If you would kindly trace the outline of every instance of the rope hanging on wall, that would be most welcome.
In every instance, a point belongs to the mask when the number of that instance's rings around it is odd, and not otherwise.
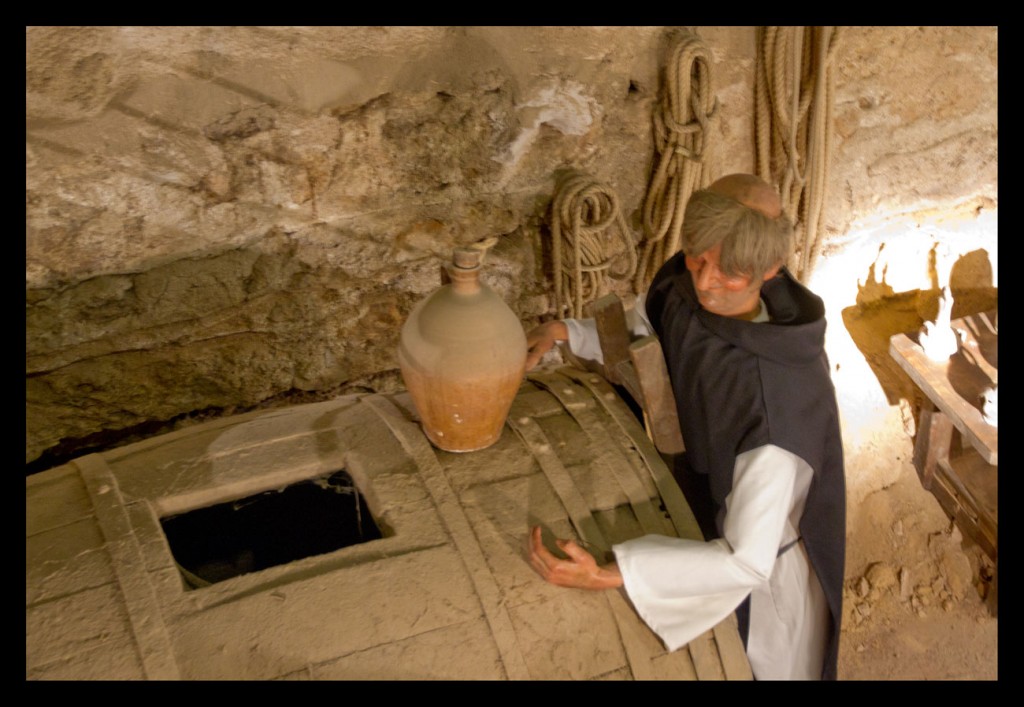
[[[609,292],[608,279],[630,280],[636,268],[635,240],[620,211],[618,197],[610,187],[578,172],[571,172],[561,183],[552,202],[551,225],[553,238],[552,245],[556,316],[560,318],[570,317],[579,318],[583,316],[583,305]],[[613,225],[624,247],[613,249],[606,233]],[[625,259],[625,268],[619,271],[612,270],[613,263]],[[563,259],[563,249],[569,254]]]
[[[834,65],[840,32],[838,27],[764,27],[759,30],[755,92],[757,172],[762,179],[779,185],[784,208],[794,221],[796,248],[789,268],[801,282],[806,282],[821,250],[824,230],[824,205],[827,197],[828,175],[832,156],[834,99]]]
[[[654,114],[655,150],[656,167],[649,185],[643,208],[644,240],[634,281],[634,290],[640,292],[645,288],[662,264],[679,250],[685,205],[693,191],[707,187],[712,182],[714,135],[712,126],[717,117],[717,99],[714,94],[709,50],[698,36],[686,33],[675,40],[669,54],[670,59],[666,67],[662,99]]]

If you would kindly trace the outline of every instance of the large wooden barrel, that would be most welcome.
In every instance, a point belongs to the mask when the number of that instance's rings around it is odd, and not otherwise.
[[[432,448],[419,426],[408,393],[362,395],[221,419],[78,460],[29,477],[26,483],[27,679],[750,679],[750,670],[732,617],[679,651],[668,653],[619,592],[572,591],[547,584],[529,567],[524,551],[528,527],[540,523],[549,536],[580,538],[599,557],[615,542],[649,532],[699,538],[695,521],[668,470],[630,410],[603,378],[569,367],[530,374],[519,390],[500,441],[483,451],[458,454]],[[337,491],[334,477],[342,471],[353,483],[349,500],[362,526],[375,526],[377,534],[289,561],[238,568],[218,575],[215,561],[190,566],[169,532],[172,523],[220,507],[239,508],[304,484]],[[321,526],[301,528],[307,513],[295,513],[300,535],[314,540],[331,533]],[[214,547],[223,530],[203,525]]]

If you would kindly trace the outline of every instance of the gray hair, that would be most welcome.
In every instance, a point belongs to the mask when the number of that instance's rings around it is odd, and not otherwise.
[[[776,218],[772,218],[739,202],[733,198],[705,189],[693,193],[685,209],[680,248],[688,255],[696,256],[721,243],[720,267],[726,275],[749,275],[756,278],[778,265],[785,265],[793,251],[793,224],[785,212]]]

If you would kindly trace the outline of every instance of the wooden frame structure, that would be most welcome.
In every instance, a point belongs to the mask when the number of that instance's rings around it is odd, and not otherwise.
[[[914,446],[914,463],[923,487],[934,495],[949,516],[992,560],[996,569],[986,601],[991,614],[998,615],[998,544],[997,521],[998,489],[998,430],[984,418],[980,408],[981,393],[988,387],[998,384],[997,351],[997,310],[954,319],[950,324],[961,340],[958,352],[945,361],[932,361],[918,343],[906,334],[896,334],[890,340],[890,354],[921,391],[923,399]]]

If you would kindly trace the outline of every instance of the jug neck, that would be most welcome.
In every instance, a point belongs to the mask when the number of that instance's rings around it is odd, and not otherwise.
[[[473,294],[480,291],[480,285],[479,276],[482,265],[483,252],[479,249],[467,248],[456,248],[452,262],[446,265],[446,269],[454,292],[461,294]]]

